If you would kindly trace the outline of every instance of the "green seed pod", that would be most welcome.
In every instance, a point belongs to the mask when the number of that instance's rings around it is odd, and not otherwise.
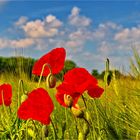
[[[25,101],[28,97],[27,95],[23,94],[21,97],[21,103]]]
[[[64,94],[64,102],[67,106],[68,107],[72,107],[73,103],[73,98],[69,95]]]
[[[56,80],[55,76],[51,73],[47,76],[46,81],[47,87],[52,88],[54,88],[56,84]]]
[[[42,132],[44,137],[48,137],[49,131],[47,126],[45,125],[43,125],[42,128]]]
[[[111,77],[112,79],[111,74],[111,73],[109,69],[109,59],[107,57],[106,62],[106,70],[105,71],[104,80],[107,86],[108,84],[108,87],[111,81]]]
[[[79,108],[72,107],[71,110],[74,116],[78,118],[83,118],[84,116],[84,112]]]

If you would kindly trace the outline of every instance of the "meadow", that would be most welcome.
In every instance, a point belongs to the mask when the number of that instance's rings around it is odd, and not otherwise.
[[[3,140],[26,140],[46,140],[50,140],[54,139],[63,140],[77,140],[75,139],[84,140],[84,139],[91,140],[140,140],[140,80],[131,76],[125,77],[116,78],[115,74],[114,72],[109,85],[106,84],[106,81],[98,80],[99,85],[104,89],[104,92],[100,98],[94,99],[89,96],[86,91],[83,95],[79,100],[78,103],[82,109],[83,117],[76,117],[72,114],[71,110],[60,105],[56,100],[55,96],[56,92],[56,88],[48,88],[44,80],[41,81],[40,86],[41,87],[47,90],[54,104],[54,109],[51,115],[52,122],[48,125],[43,125],[37,121],[27,120],[22,120],[17,117],[17,111],[23,94],[29,92],[38,87],[38,82],[34,80],[35,76],[33,75],[29,78],[26,73],[23,72],[22,68],[18,69],[21,73],[17,76],[11,72],[4,73],[0,75],[0,85],[4,83],[8,83],[12,85],[12,104],[8,107],[4,105],[0,105],[0,139]],[[58,85],[62,82],[59,79],[56,84]],[[135,68],[133,64],[133,71]]]

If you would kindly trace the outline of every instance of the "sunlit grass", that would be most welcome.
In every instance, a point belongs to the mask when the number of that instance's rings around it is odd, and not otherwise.
[[[101,98],[97,99],[93,99],[89,97],[86,93],[84,95],[86,98],[87,109],[84,109],[85,114],[87,111],[89,116],[89,121],[91,125],[89,134],[87,135],[87,139],[91,140],[94,139],[105,139],[110,140],[110,139],[114,140],[123,139],[140,139],[140,133],[139,135],[140,129],[140,102],[139,104],[140,98],[140,81],[131,79],[129,78],[125,79],[112,79],[110,85],[105,87],[105,85],[103,81],[99,81],[100,86],[104,87],[105,91]],[[42,127],[40,123],[36,122],[35,123],[38,130],[36,130],[33,124],[29,122],[29,129],[26,135],[26,128],[27,122],[19,120],[18,122],[16,119],[16,114],[17,108],[19,80],[23,80],[24,85],[24,90],[28,92],[32,91],[33,89],[37,88],[37,82],[32,81],[27,78],[25,74],[23,74],[18,78],[8,73],[0,76],[0,84],[5,83],[10,83],[13,88],[13,95],[11,107],[11,115],[8,108],[6,108],[7,116],[3,110],[2,106],[0,107],[1,111],[0,126],[0,138],[3,139],[20,139],[18,138],[25,139],[25,138],[32,139],[41,139],[42,135],[41,133]],[[46,89],[49,93],[54,103],[55,108],[51,116],[57,133],[57,139],[77,139],[78,137],[76,126],[81,126],[81,130],[83,127],[83,119],[77,119],[74,122],[74,117],[71,113],[69,109],[66,109],[58,104],[55,98],[56,89],[48,89],[45,82],[42,82],[40,86]],[[48,139],[54,139],[53,128],[51,124],[48,127]],[[79,101],[80,106],[84,108],[84,104],[82,98]],[[19,94],[21,99],[22,94],[22,90],[20,90]],[[60,85],[60,82],[56,83]],[[12,122],[15,121],[15,124]]]

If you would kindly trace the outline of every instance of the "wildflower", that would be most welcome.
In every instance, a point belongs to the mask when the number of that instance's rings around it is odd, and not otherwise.
[[[87,90],[87,93],[93,98],[99,98],[102,94],[104,90],[100,87],[99,88],[97,80],[86,70],[87,69],[82,68],[75,68],[67,72],[64,76],[64,81],[57,87],[57,91],[56,98],[58,102],[62,105],[66,107],[69,107],[65,104],[64,99],[64,94],[69,95],[73,98],[73,105],[71,106],[75,106],[80,96]]]
[[[11,104],[12,94],[12,88],[10,84],[2,84],[0,87],[0,104],[1,106],[4,102],[4,105],[9,106]]]
[[[32,92],[28,94],[28,98],[23,102],[22,103],[20,107],[19,108],[17,113],[19,118],[25,120],[26,120],[30,119],[39,121],[43,124],[49,124],[50,122],[50,115],[52,112],[54,108],[53,102],[52,101],[46,90],[43,89],[43,88],[39,88],[32,91]]]
[[[47,76],[50,72],[51,69],[52,74],[56,74],[60,72],[63,69],[64,65],[64,64],[66,53],[64,48],[56,48],[54,49],[40,58],[34,65],[33,68],[32,73],[39,76],[41,75],[43,65],[46,64],[48,64],[45,67],[44,71],[43,72],[42,76]]]
[[[77,104],[78,99],[80,96],[80,92],[77,91],[75,87],[75,86],[69,84],[63,83],[57,87],[57,92],[56,97],[57,101],[63,106],[66,107],[70,107],[75,106],[76,102]]]

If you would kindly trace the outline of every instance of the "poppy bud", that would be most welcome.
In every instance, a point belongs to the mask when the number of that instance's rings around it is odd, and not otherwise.
[[[47,87],[52,88],[54,88],[56,84],[56,80],[55,76],[51,73],[47,76],[46,83],[47,83]]]
[[[73,103],[73,98],[69,95],[64,94],[64,102],[67,106],[68,107],[72,107]]]
[[[49,131],[47,126],[45,125],[43,125],[42,130],[44,137],[48,137]]]
[[[72,112],[75,117],[79,118],[83,118],[84,117],[84,113],[79,107],[77,103],[76,106],[78,108],[72,107],[71,110]]]
[[[106,62],[106,70],[105,71],[104,80],[107,86],[108,84],[108,87],[111,81],[111,77],[112,79],[111,73],[109,69],[109,59],[107,57]]]
[[[28,97],[27,95],[23,94],[21,97],[21,103],[25,101]]]

